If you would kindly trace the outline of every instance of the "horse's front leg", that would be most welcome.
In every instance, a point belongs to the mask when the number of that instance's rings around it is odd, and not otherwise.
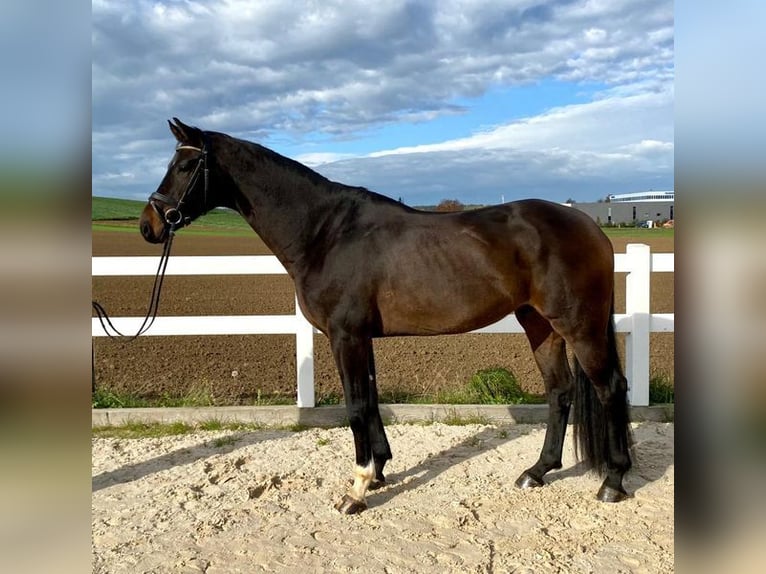
[[[377,411],[377,405],[371,405],[371,387],[375,380],[370,376],[369,367],[371,359],[372,347],[370,338],[343,333],[334,333],[331,337],[331,346],[343,386],[348,419],[353,434],[355,446],[355,462],[353,483],[349,491],[334,507],[343,514],[354,514],[365,510],[367,506],[365,495],[370,485],[376,476],[376,468],[373,453],[371,430],[374,426],[373,410]],[[382,475],[382,464],[380,470]]]

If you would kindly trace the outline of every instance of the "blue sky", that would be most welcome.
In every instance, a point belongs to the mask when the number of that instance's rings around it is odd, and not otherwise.
[[[673,2],[666,0],[491,0],[393,1],[374,4],[367,1],[282,2],[272,1],[92,1],[92,138],[94,195],[144,199],[157,187],[175,144],[164,120],[176,116],[188,123],[255,141],[308,165],[332,179],[369,188],[414,205],[432,204],[449,197],[468,203],[495,203],[525,197],[593,201],[610,193],[674,188],[674,37]]]

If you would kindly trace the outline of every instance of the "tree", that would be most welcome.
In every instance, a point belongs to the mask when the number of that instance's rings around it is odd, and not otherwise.
[[[449,212],[464,211],[464,205],[459,201],[455,199],[443,199],[436,207],[436,211],[441,212]]]

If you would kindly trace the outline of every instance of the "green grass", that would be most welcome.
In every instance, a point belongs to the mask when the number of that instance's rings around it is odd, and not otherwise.
[[[188,434],[194,430],[193,426],[182,422],[166,423],[151,423],[135,422],[118,426],[96,427],[92,428],[92,435],[96,437],[109,438],[155,438]]]
[[[649,386],[649,404],[674,404],[674,385],[672,379],[668,376],[664,374],[656,374],[650,377]]]
[[[204,421],[194,425],[181,422],[165,423],[132,422],[119,425],[99,426],[92,428],[92,436],[99,438],[123,438],[127,439],[156,438],[188,434],[199,431],[221,431],[244,432],[262,430],[267,426],[257,423],[226,423],[213,419],[208,421]],[[210,444],[217,448],[235,444],[242,437],[235,435],[229,435],[213,439]],[[268,427],[270,428],[286,430],[292,432],[299,432],[309,429],[302,425],[288,425],[283,427]]]
[[[502,368],[480,370],[469,381],[465,388],[450,394],[442,394],[437,397],[418,396],[415,400],[404,401],[411,404],[426,403],[449,404],[528,404],[545,403],[545,398],[527,393],[520,389],[512,373]],[[228,423],[214,419],[192,425],[181,422],[169,423],[129,423],[119,426],[93,427],[92,432],[93,437],[116,438],[152,438],[187,434],[196,431],[250,431],[263,429],[264,425],[256,423]],[[162,406],[147,400],[114,393],[100,388],[93,396],[94,408],[153,406]],[[665,374],[654,374],[650,380],[650,404],[674,404],[673,380]],[[491,424],[490,420],[480,415],[461,415],[452,409],[441,422],[446,425],[461,426],[476,424]],[[211,443],[216,449],[237,443],[238,437],[220,437]],[[292,432],[300,432],[310,429],[304,424],[290,424],[279,428]],[[332,394],[331,399],[323,404],[337,404],[343,398]],[[175,400],[186,405],[172,404],[166,406],[188,406],[189,398]],[[330,442],[326,439],[318,439],[317,447],[327,446]],[[422,421],[416,424],[429,425],[436,421]],[[381,394],[381,403],[390,402]],[[261,398],[261,404],[265,404],[265,398]],[[405,395],[396,395],[401,399]]]
[[[468,381],[464,387],[430,394],[420,394],[397,390],[380,392],[379,399],[380,404],[486,404],[495,405],[518,404],[544,404],[547,397],[524,391],[513,373],[505,368],[498,367],[478,371]],[[172,396],[166,393],[158,397],[148,398],[113,390],[106,387],[98,387],[92,395],[92,409],[153,407],[157,408],[223,406],[222,402],[215,397],[210,386],[203,384],[190,389],[184,396]],[[650,380],[650,404],[674,403],[674,392],[672,379],[666,375],[653,375]],[[264,394],[259,391],[255,398],[245,403],[252,406],[295,405],[295,396],[280,394]],[[339,405],[344,403],[343,394],[335,392],[330,392],[318,396],[316,400],[317,406]]]
[[[215,396],[211,385],[205,383],[192,387],[183,395],[172,395],[166,392],[157,397],[143,397],[127,392],[116,391],[105,386],[99,386],[92,394],[92,408],[96,409],[133,408],[156,408],[225,406],[223,402]],[[264,406],[295,405],[295,399],[293,395],[273,394],[263,394],[259,391],[256,397],[247,404],[251,406]]]
[[[130,232],[137,233],[136,223],[147,202],[99,197],[92,197],[92,229],[100,231]],[[230,210],[216,209],[199,218],[189,228],[184,230],[184,234],[220,235],[241,236],[252,235],[253,231],[245,220],[237,213]]]
[[[113,220],[137,220],[147,202],[120,199],[97,197],[92,197],[92,221]]]
[[[479,371],[471,377],[464,387],[455,390],[441,391],[430,394],[420,394],[399,390],[380,392],[379,402],[383,404],[539,404],[545,402],[545,397],[528,393],[522,390],[515,375],[505,368],[492,368]],[[154,407],[199,407],[224,405],[215,396],[211,385],[204,383],[191,388],[183,396],[172,396],[166,393],[154,398],[141,397],[130,393],[116,391],[104,386],[97,387],[92,396],[92,409]],[[291,395],[277,394],[265,394],[258,391],[256,397],[246,404],[253,406],[295,405],[295,397]],[[319,395],[316,400],[317,406],[338,405],[344,403],[343,394],[336,392],[330,392]]]
[[[97,387],[92,394],[92,408],[96,409],[117,408],[136,408],[153,406],[149,400],[126,393],[122,393],[103,387]]]
[[[546,402],[546,397],[525,392],[521,388],[515,375],[510,371],[501,367],[479,370],[461,388],[425,394],[406,391],[400,389],[381,391],[379,395],[379,402],[383,404],[539,404]],[[343,395],[334,391],[317,396],[317,406],[344,404]]]
[[[651,229],[632,227],[603,227],[601,228],[608,237],[629,238],[637,240],[664,237],[674,237],[674,229],[656,228]]]
[[[470,378],[468,385],[468,395],[479,404],[518,404],[536,402],[537,398],[530,394],[523,391],[515,375],[507,369],[498,367],[480,370]]]
[[[128,393],[113,390],[107,387],[97,387],[92,396],[92,408],[98,409],[113,408],[170,407],[192,407],[215,406],[217,402],[210,389],[202,385],[189,390],[184,396],[173,396],[168,393],[164,393],[160,396],[155,398],[147,398]]]
[[[478,414],[472,415],[459,415],[456,411],[452,411],[443,418],[441,422],[446,425],[451,426],[465,426],[477,424],[482,425],[490,424],[492,422],[487,418]]]

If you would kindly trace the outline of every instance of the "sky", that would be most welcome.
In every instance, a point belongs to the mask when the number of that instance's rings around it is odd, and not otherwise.
[[[366,0],[278,1],[128,1],[92,0],[92,194],[143,200],[158,186],[175,146],[165,120],[175,117],[206,130],[218,131],[259,143],[307,165],[331,179],[368,188],[413,205],[433,205],[446,198],[469,204],[491,204],[530,196],[559,201],[595,201],[609,194],[674,188],[674,17],[672,0],[463,0],[370,2]]]

